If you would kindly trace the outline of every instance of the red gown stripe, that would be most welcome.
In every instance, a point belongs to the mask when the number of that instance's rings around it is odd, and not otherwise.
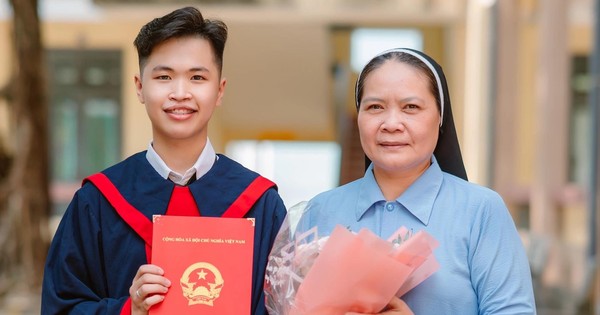
[[[125,222],[142,238],[148,247],[151,247],[152,241],[152,224],[150,220],[128,202],[125,199],[111,181],[102,173],[97,173],[86,178],[83,182],[90,181],[96,186]]]
[[[243,218],[261,196],[270,188],[275,186],[275,183],[259,175],[232,204],[224,213],[221,217],[234,218]]]

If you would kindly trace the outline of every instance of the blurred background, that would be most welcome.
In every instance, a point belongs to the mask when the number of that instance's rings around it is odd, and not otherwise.
[[[391,47],[410,47],[425,51],[439,62],[446,72],[462,151],[470,180],[498,191],[507,203],[529,254],[539,314],[600,314],[600,283],[598,275],[598,187],[599,61],[598,0],[137,0],[0,0],[0,314],[39,314],[39,294],[44,258],[56,225],[83,178],[146,148],[151,138],[151,128],[143,106],[136,99],[133,76],[139,70],[133,40],[144,23],[184,5],[196,5],[207,18],[224,20],[231,30],[224,57],[224,74],[228,83],[223,106],[218,109],[210,124],[209,135],[215,148],[275,181],[288,208],[321,192],[364,175],[364,162],[356,128],[353,89],[358,70],[377,52]]]

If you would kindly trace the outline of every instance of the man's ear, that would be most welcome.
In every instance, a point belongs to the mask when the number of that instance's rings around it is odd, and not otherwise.
[[[143,104],[145,103],[145,102],[142,91],[143,86],[141,76],[140,74],[136,74],[134,77],[134,82],[136,89],[136,93],[139,101]]]
[[[227,81],[226,78],[222,78],[219,84],[219,89],[218,96],[216,104],[216,106],[220,106],[222,103],[222,101],[224,94]]]

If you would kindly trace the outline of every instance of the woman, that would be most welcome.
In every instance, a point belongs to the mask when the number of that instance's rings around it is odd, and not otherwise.
[[[460,153],[452,116],[448,88],[441,67],[427,55],[411,49],[392,49],[374,57],[365,67],[359,76],[356,86],[356,103],[361,144],[370,164],[363,178],[321,194],[311,200],[301,221],[302,226],[318,226],[320,233],[328,234],[338,223],[354,231],[367,227],[385,240],[402,225],[413,231],[425,230],[440,242],[434,253],[441,267],[437,272],[399,299],[394,298],[381,314],[455,315],[488,314],[536,314],[528,260],[513,221],[501,197],[494,191],[468,182]]]

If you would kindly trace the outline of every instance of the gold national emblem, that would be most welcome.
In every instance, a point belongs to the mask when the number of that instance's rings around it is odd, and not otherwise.
[[[213,302],[218,298],[224,284],[224,280],[218,269],[212,264],[205,262],[198,262],[189,266],[184,272],[180,280],[180,284],[182,288],[183,295],[188,301],[188,306],[199,304],[213,306]]]

